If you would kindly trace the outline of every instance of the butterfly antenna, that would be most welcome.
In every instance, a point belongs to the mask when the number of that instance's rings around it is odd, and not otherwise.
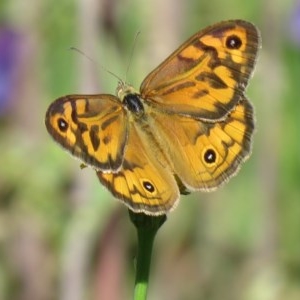
[[[79,49],[75,47],[71,47],[68,49],[75,51],[79,53],[88,59],[92,62],[95,63],[101,68],[105,71],[110,74],[117,79],[118,79],[119,82],[123,82],[123,80],[118,76],[112,72],[107,69],[103,66],[96,62],[90,57],[85,53]]]
[[[136,45],[137,39],[140,33],[140,31],[138,31],[135,35],[135,36],[131,50],[130,56],[128,62],[126,71],[125,76],[125,82],[127,81],[127,77],[129,70],[132,60],[132,59]]]

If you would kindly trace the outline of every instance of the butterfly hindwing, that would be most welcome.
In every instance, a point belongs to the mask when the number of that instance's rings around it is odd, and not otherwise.
[[[198,190],[207,191],[212,190],[219,186],[226,181],[237,172],[241,163],[250,155],[251,149],[252,137],[254,129],[253,108],[249,101],[244,97],[231,113],[221,122],[205,122],[178,115],[167,115],[157,112],[150,113],[158,139],[173,165],[174,172],[181,180],[188,190]]]
[[[155,141],[149,137],[147,132],[143,132],[137,124],[131,124],[129,132],[128,142],[124,156],[124,160],[121,169],[115,173],[109,173],[97,172],[98,177],[103,184],[118,198],[128,206],[135,212],[142,212],[147,214],[156,215],[166,213],[174,208],[179,199],[179,190],[175,179],[162,151],[155,145]]]

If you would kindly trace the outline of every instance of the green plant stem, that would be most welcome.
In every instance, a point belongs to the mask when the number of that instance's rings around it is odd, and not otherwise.
[[[134,295],[134,300],[147,300],[147,294],[152,253],[153,245],[156,234],[158,230],[165,221],[166,217],[165,215],[159,216],[150,216],[143,214],[139,213],[139,214],[129,211],[130,218],[137,230],[138,244],[137,258],[136,265],[136,273]]]

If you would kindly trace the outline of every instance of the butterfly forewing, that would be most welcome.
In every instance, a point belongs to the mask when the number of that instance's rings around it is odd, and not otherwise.
[[[199,32],[193,36],[153,71],[147,76],[141,86],[141,93],[143,98],[151,104],[155,105],[164,111],[187,115],[205,120],[221,120],[228,114],[238,102],[243,95],[246,86],[254,67],[260,42],[259,34],[255,26],[250,23],[239,20],[218,23]]]
[[[115,171],[119,169],[122,163],[124,150],[127,138],[127,123],[126,112],[121,103],[115,96],[109,95],[70,95],[57,99],[49,108],[46,115],[46,126],[49,132],[56,142],[77,158],[81,159],[84,163],[102,171]]]

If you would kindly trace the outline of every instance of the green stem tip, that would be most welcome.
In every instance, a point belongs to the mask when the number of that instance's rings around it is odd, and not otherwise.
[[[135,289],[134,292],[134,300],[146,300],[147,296],[147,290],[148,286],[150,269],[152,253],[153,245],[156,234],[158,230],[163,224],[166,220],[166,215],[156,216],[152,216],[146,215],[142,213],[135,213],[129,210],[129,215],[132,222],[137,230],[138,244],[136,267]]]

